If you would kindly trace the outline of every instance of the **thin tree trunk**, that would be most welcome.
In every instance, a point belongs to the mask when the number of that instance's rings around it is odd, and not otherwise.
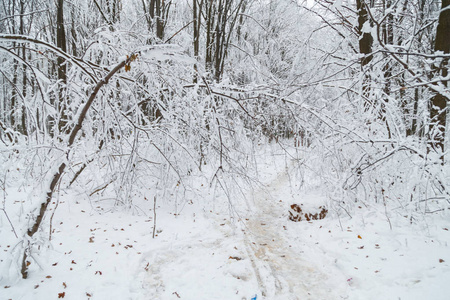
[[[59,108],[60,113],[58,127],[59,131],[62,132],[67,123],[67,114],[66,107],[67,109],[66,100],[66,89],[65,87],[67,83],[67,71],[66,60],[62,57],[58,55],[57,62],[58,66],[57,67],[58,81],[59,79],[61,85],[58,91],[58,102],[56,106]],[[57,35],[56,39],[57,47],[61,49],[63,52],[67,52],[66,37],[65,33],[64,20],[64,11],[63,6],[64,0],[58,0],[57,7]]]
[[[25,135],[27,135],[26,116],[26,110],[25,103],[27,91],[27,77],[25,65],[22,69],[22,94],[23,98],[21,108],[21,121],[20,132]],[[25,2],[22,0],[20,3],[20,25],[19,32],[22,36],[23,35],[25,34],[24,25],[23,15],[25,12]],[[22,58],[25,62],[26,60],[26,49],[25,44],[22,44]]]

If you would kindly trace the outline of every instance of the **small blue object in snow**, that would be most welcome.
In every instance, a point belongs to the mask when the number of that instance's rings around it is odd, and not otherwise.
[[[255,295],[255,296],[250,299],[252,300],[257,300],[257,295]]]

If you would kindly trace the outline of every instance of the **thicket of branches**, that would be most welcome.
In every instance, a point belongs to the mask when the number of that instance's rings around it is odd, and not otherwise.
[[[110,197],[115,204],[133,208],[133,198],[147,190],[164,195],[175,189],[192,192],[192,177],[199,175],[226,191],[230,201],[234,201],[233,186],[257,181],[255,146],[262,143],[278,143],[294,163],[298,181],[308,188],[319,188],[328,193],[334,213],[352,215],[354,206],[383,204],[387,211],[415,219],[417,215],[445,210],[449,202],[446,107],[449,98],[448,75],[450,20],[449,0],[439,2],[428,0],[332,1],[318,0],[312,6],[293,1],[221,0],[172,1],[168,0],[123,1],[115,0],[72,1],[4,0],[0,8],[0,151],[3,194],[22,177],[35,189],[43,190],[35,210],[28,212],[28,224],[22,224],[22,276],[26,278],[29,255],[41,241],[36,235],[50,222],[47,211],[55,191],[79,184],[85,188],[87,198]]]

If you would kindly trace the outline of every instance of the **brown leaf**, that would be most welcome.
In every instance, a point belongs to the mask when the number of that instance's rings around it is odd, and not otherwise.
[[[364,246],[360,246],[362,247],[358,247],[358,249],[364,249]]]
[[[90,237],[89,239],[89,243],[94,243],[94,237]]]
[[[45,277],[47,278],[51,278],[53,277],[49,275],[47,276]]]
[[[65,296],[65,292],[61,292],[63,293],[58,293],[58,298],[64,298]]]
[[[72,264],[76,264],[76,263],[73,259],[71,263]]]
[[[441,263],[446,262],[442,259],[439,259],[439,263]]]
[[[62,284],[65,290],[67,287],[67,286],[65,282],[62,283],[64,284]]]
[[[88,297],[92,297],[92,294],[86,292],[86,296]]]
[[[51,265],[54,266],[55,266],[59,263],[55,263],[53,264]]]
[[[230,256],[229,259],[233,259],[238,261],[243,259],[239,257],[234,257]]]
[[[360,235],[356,236],[360,239],[362,239],[362,237]]]

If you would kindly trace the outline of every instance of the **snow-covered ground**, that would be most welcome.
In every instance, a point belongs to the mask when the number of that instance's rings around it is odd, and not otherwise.
[[[386,214],[383,206],[362,204],[348,215],[338,214],[329,207],[330,201],[318,190],[299,191],[284,159],[262,162],[259,171],[263,185],[248,193],[246,202],[210,201],[206,206],[202,199],[184,199],[183,210],[175,210],[172,202],[162,199],[157,201],[155,223],[152,199],[135,199],[136,209],[125,211],[107,200],[99,202],[88,199],[80,186],[60,193],[53,206],[51,237],[41,235],[41,248],[34,251],[28,279],[20,279],[21,247],[3,210],[0,217],[0,299],[193,299],[387,299],[404,300],[423,299],[450,300],[450,230],[450,216],[445,211],[438,215],[421,216],[421,220],[412,220],[395,213]],[[9,187],[7,191],[6,211],[19,237],[23,235],[26,219],[23,214],[36,199],[30,199],[28,190]],[[289,220],[289,207],[296,202],[305,213],[314,213],[324,206],[330,210],[323,220],[294,222]],[[209,188],[201,186],[199,181],[198,188],[208,199]],[[154,222],[156,237],[152,237]]]

